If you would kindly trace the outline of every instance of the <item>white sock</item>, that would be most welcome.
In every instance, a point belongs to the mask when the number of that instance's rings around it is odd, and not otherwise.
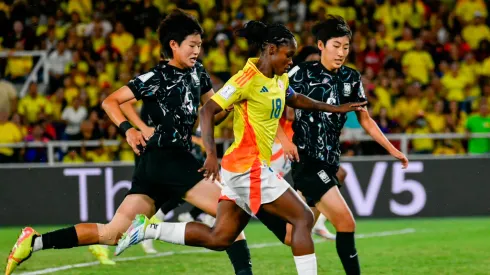
[[[317,265],[316,256],[314,253],[312,254],[300,256],[294,256],[294,260],[297,268],[298,275],[317,275]]]
[[[37,251],[42,250],[43,247],[42,236],[38,236],[40,237],[36,237],[34,241],[33,248],[33,252]]]
[[[314,228],[323,227],[325,227],[325,222],[327,221],[326,217],[322,214],[320,214],[315,224]]]
[[[159,209],[155,215],[156,218],[161,221],[164,221],[165,217],[165,215],[161,209]]]
[[[155,224],[151,224],[146,228],[145,235],[145,239],[156,239],[175,244],[185,245],[185,229],[187,222],[175,223],[167,223],[163,223]]]

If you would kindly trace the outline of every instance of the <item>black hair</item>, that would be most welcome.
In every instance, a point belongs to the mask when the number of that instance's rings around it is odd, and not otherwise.
[[[305,61],[308,57],[309,56],[313,54],[320,54],[320,50],[315,46],[304,46],[299,52],[293,59],[293,63],[296,65]]]
[[[238,36],[246,38],[249,43],[252,47],[255,47],[259,50],[264,50],[267,44],[272,44],[278,46],[287,45],[293,42],[295,38],[293,33],[289,30],[282,24],[266,24],[259,21],[249,21],[244,27],[236,31],[236,33]]]
[[[186,13],[179,9],[175,9],[161,22],[158,29],[159,39],[163,49],[164,56],[169,58],[173,58],[173,53],[169,43],[172,40],[176,41],[179,45],[185,40],[187,36],[197,34],[201,35],[204,33],[202,28],[197,20],[191,15]]]
[[[334,15],[327,15],[326,19],[318,23],[313,27],[312,32],[315,37],[317,41],[321,41],[325,44],[332,38],[336,38],[346,36],[348,36],[350,40],[352,37],[352,32],[349,26],[343,17]]]

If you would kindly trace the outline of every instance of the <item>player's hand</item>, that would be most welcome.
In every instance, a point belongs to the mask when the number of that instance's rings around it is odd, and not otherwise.
[[[142,134],[146,141],[147,141],[154,135],[155,129],[154,127],[146,127],[142,129],[141,130]]]
[[[299,161],[299,156],[297,148],[297,146],[293,143],[289,141],[282,144],[282,145],[284,153],[284,157],[286,160],[290,160],[291,162],[298,161]]]
[[[368,111],[363,107],[366,106],[368,102],[366,101],[362,102],[354,103],[347,103],[337,106],[337,111],[340,113],[344,113],[354,111]]]
[[[204,163],[203,167],[198,170],[198,172],[203,172],[204,170],[204,177],[207,179],[211,178],[212,180],[216,180],[220,182],[221,182],[221,180],[219,172],[219,166],[217,157],[214,155],[208,154]]]
[[[230,112],[233,111],[234,107],[234,104],[231,105],[225,109],[226,112]]]
[[[128,143],[136,154],[139,156],[146,146],[146,143],[142,133],[134,128],[131,128],[126,131],[126,139]]]
[[[402,152],[399,151],[393,155],[396,158],[401,161],[402,165],[402,169],[406,169],[408,167],[409,161],[407,158]]]

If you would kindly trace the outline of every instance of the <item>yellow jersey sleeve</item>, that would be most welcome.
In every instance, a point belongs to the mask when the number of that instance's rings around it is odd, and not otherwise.
[[[224,109],[237,102],[239,102],[247,98],[247,90],[246,88],[251,81],[254,75],[253,73],[249,73],[249,71],[241,71],[233,76],[230,80],[228,80],[222,88],[215,94],[210,98],[214,101],[221,107]]]

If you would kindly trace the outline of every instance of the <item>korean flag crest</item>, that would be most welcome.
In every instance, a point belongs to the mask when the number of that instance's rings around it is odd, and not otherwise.
[[[351,84],[349,83],[344,83],[343,95],[346,97],[350,96],[351,92]]]

